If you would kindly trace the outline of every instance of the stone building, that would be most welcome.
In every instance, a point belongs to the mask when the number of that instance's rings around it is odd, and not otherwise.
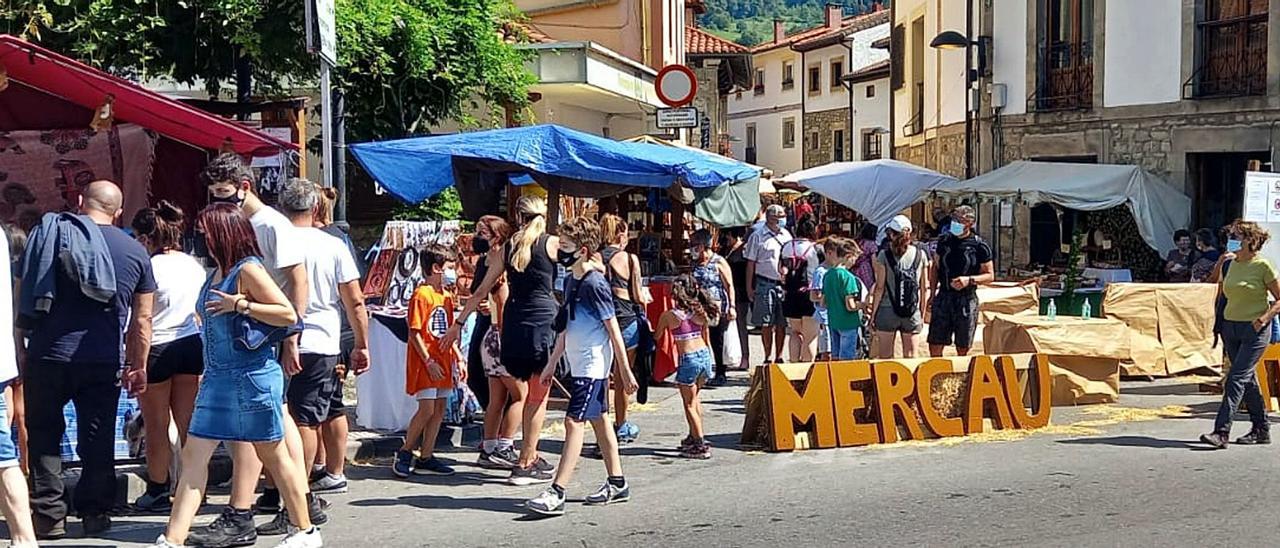
[[[816,36],[798,41],[790,47],[800,55],[802,98],[803,166],[807,168],[838,161],[861,160],[861,137],[857,127],[880,128],[888,125],[888,113],[874,108],[861,112],[856,108],[855,86],[844,77],[888,59],[888,52],[872,47],[873,43],[889,35],[889,12],[878,8],[870,13],[840,20],[840,6],[828,5],[829,21],[839,20],[839,24]],[[865,93],[865,87],[858,86],[856,91]]]
[[[751,76],[751,56],[748,48],[703,31],[696,27],[696,18],[690,16],[685,30],[686,42],[685,46],[687,63],[694,71],[697,77],[698,91],[691,106],[697,108],[702,118],[702,125],[692,132],[688,144],[719,153],[732,151],[721,147],[722,137],[728,134],[728,97],[733,90],[749,87]]]
[[[893,27],[889,46],[891,54],[890,81],[892,92],[890,139],[894,158],[922,166],[957,177],[965,177],[965,125],[967,109],[966,92],[969,87],[967,80],[965,51],[934,48],[929,45],[943,31],[967,32],[966,5],[978,6],[978,0],[895,0],[891,5]]]

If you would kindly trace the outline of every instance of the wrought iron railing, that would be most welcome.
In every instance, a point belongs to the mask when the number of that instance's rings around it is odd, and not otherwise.
[[[1267,50],[1268,46],[1267,13],[1231,17],[1199,23],[1197,67],[1192,76],[1183,84],[1183,96],[1188,99],[1262,95],[1266,93]]]
[[[913,98],[913,115],[902,128],[904,136],[911,136],[923,133],[924,97],[924,82],[916,82],[915,87],[915,94]]]
[[[1088,42],[1060,42],[1050,45],[1042,43],[1038,51],[1037,64],[1037,82],[1035,92],[1029,101],[1028,108],[1039,112],[1087,109],[1093,107],[1093,57],[1092,44]]]

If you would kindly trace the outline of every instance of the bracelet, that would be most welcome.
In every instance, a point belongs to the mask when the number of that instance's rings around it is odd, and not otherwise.
[[[237,314],[244,315],[249,315],[249,310],[250,304],[247,298],[242,297],[236,301],[234,306],[234,310]],[[240,306],[241,303],[245,303],[244,311],[241,311]]]

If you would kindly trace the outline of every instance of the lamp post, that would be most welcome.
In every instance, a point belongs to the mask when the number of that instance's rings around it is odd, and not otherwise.
[[[973,83],[978,82],[986,67],[986,57],[987,41],[983,36],[976,40],[971,40],[963,34],[956,31],[944,31],[936,36],[931,42],[930,47],[943,50],[964,49],[966,54],[965,139],[965,177],[969,178],[974,176],[972,136],[973,132],[974,112],[981,110],[981,93],[973,94]],[[978,57],[977,69],[973,65],[973,50],[976,46]],[[971,13],[969,27],[972,28]],[[977,101],[976,105],[971,106],[972,101]]]

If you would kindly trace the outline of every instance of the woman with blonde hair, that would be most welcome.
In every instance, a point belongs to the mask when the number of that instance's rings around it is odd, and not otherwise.
[[[546,233],[547,221],[547,206],[544,199],[534,196],[521,196],[516,207],[520,230],[504,245],[490,249],[485,259],[488,269],[480,285],[473,291],[473,295],[489,295],[497,286],[500,277],[504,274],[510,291],[502,314],[500,332],[500,362],[526,394],[522,419],[523,438],[518,465],[513,467],[510,482],[515,485],[528,485],[551,482],[553,467],[538,456],[537,445],[546,411],[546,399],[549,387],[539,382],[531,382],[548,364],[555,340],[553,325],[559,306],[553,290],[557,261],[572,264],[573,256],[559,257],[559,238]],[[442,345],[453,344],[460,335],[461,323],[455,323],[440,341]],[[478,309],[483,299],[470,299],[457,317],[465,318]]]
[[[1253,426],[1250,432],[1235,441],[1242,445],[1270,445],[1269,422],[1256,375],[1256,365],[1271,340],[1271,322],[1280,311],[1280,284],[1274,264],[1257,254],[1269,239],[1269,234],[1254,222],[1237,220],[1228,227],[1227,251],[1235,254],[1234,259],[1223,264],[1219,290],[1226,302],[1219,312],[1220,332],[1230,367],[1223,380],[1223,397],[1212,432],[1201,436],[1201,441],[1216,449],[1226,449],[1234,416],[1243,398]]]

